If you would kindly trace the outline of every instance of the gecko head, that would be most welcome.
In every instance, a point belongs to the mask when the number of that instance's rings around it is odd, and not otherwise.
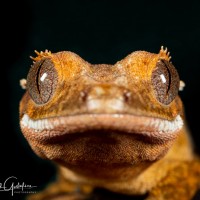
[[[52,160],[80,173],[92,176],[91,170],[97,172],[95,176],[103,177],[104,176],[114,177],[122,171],[131,170],[133,174],[138,174],[143,169],[165,156],[183,128],[183,108],[181,100],[178,95],[180,84],[178,72],[170,61],[169,53],[161,47],[160,53],[156,54],[143,51],[137,51],[132,53],[120,61],[112,65],[101,64],[99,65],[93,65],[87,62],[74,53],[67,51],[52,53],[47,51],[38,53],[36,58],[33,58],[34,62],[30,69],[25,84],[23,80],[23,86],[26,87],[26,91],[20,103],[20,125],[22,132],[34,151],[41,157]],[[109,173],[112,168],[113,173]]]

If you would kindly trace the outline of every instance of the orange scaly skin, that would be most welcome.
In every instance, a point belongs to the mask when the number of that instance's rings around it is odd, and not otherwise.
[[[32,58],[34,62],[23,85],[27,89],[20,103],[20,124],[22,132],[33,150],[40,158],[52,160],[58,167],[58,178],[56,182],[52,183],[43,191],[27,197],[28,200],[82,199],[89,198],[94,188],[102,188],[126,195],[147,195],[146,200],[191,200],[200,185],[200,163],[193,151],[193,147],[184,117],[184,109],[178,92],[181,87],[178,73],[170,61],[169,53],[162,47],[158,54],[151,53],[144,51],[135,51],[114,65],[101,64],[93,65],[87,62],[74,53],[67,51],[52,53],[48,51],[37,53],[37,58]]]

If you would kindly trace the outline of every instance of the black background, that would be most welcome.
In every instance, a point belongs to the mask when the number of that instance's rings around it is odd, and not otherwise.
[[[34,50],[43,51],[47,49],[53,52],[65,50],[73,51],[89,62],[94,63],[107,63],[112,64],[121,59],[133,51],[138,50],[144,50],[156,53],[160,50],[161,45],[167,47],[171,53],[173,63],[176,67],[182,80],[186,83],[185,89],[180,94],[185,106],[186,115],[195,145],[195,150],[200,154],[200,124],[199,120],[200,106],[199,107],[200,80],[199,76],[200,70],[200,5],[199,1],[155,1],[141,0],[137,1],[129,0],[58,0],[54,1],[46,0],[22,0],[20,1],[5,1],[1,8],[1,98],[1,119],[0,160],[0,183],[3,183],[5,179],[11,176],[15,176],[21,184],[23,182],[42,188],[45,184],[53,179],[55,171],[54,167],[47,161],[42,160],[34,154],[20,132],[19,126],[18,111],[19,102],[24,92],[19,85],[19,80],[26,77],[27,73],[32,62],[29,56],[35,56]],[[7,191],[0,191],[0,199],[23,199],[24,195],[20,194],[15,194],[11,197],[11,192]]]

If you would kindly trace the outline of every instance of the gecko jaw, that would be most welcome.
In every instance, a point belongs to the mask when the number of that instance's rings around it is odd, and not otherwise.
[[[140,134],[146,136],[158,138],[165,140],[169,138],[173,138],[177,135],[176,133],[181,129],[183,125],[183,121],[179,114],[175,119],[171,121],[163,119],[143,116],[130,115],[112,114],[113,115],[105,114],[98,114],[78,115],[70,116],[54,117],[37,120],[33,120],[26,114],[24,114],[20,122],[21,128],[30,131],[24,131],[30,133],[36,137],[40,137],[40,133],[46,139],[54,137],[58,137],[64,135],[76,133],[83,133],[90,130],[109,130],[120,131],[131,134]]]

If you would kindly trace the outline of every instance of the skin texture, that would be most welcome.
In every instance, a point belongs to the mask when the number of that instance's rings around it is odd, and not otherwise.
[[[94,188],[103,188],[109,191],[131,196],[145,195],[145,200],[191,200],[200,185],[200,166],[198,158],[194,153],[189,131],[185,120],[183,104],[178,94],[180,87],[180,79],[177,71],[171,62],[169,53],[162,47],[158,54],[142,51],[136,51],[112,65],[102,64],[90,64],[72,52],[66,51],[52,53],[48,51],[37,53],[26,80],[23,80],[23,87],[27,89],[20,102],[20,126],[23,134],[35,153],[41,158],[52,160],[58,167],[58,180],[48,185],[44,191],[27,197],[28,200],[61,199],[93,199]]]

